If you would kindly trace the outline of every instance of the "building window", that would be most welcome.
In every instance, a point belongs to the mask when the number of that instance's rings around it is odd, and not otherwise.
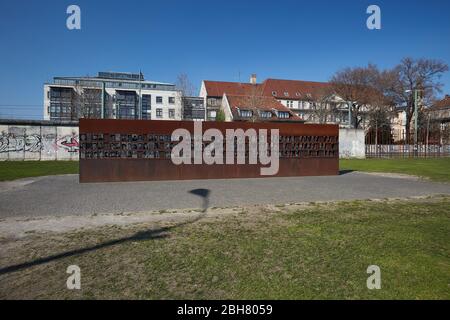
[[[156,111],[156,117],[158,118],[162,118],[163,114],[163,109],[159,108],[157,108]]]
[[[217,112],[215,111],[209,111],[209,118],[211,118],[215,119],[217,114]]]
[[[135,91],[127,91],[117,90],[116,93],[115,100],[116,104],[116,108],[118,113],[117,115],[119,119],[136,119],[136,110],[138,107],[138,97]]]
[[[287,100],[287,107],[289,108],[293,108],[293,101],[291,100]]]
[[[159,104],[163,103],[163,98],[161,96],[157,96],[156,99],[156,103],[160,103]]]
[[[262,111],[261,113],[261,117],[264,118],[270,118],[272,117],[272,113],[269,111]]]
[[[289,117],[289,112],[280,112],[282,111],[278,112],[278,117],[282,119],[290,118]]]
[[[169,109],[169,117],[170,119],[174,119],[175,117],[175,109]]]
[[[143,96],[142,94],[142,119],[150,119],[151,117],[151,95],[144,94]]]
[[[217,100],[218,99],[212,98],[208,98],[207,103],[209,106],[213,106],[213,107],[218,105]]]
[[[239,110],[239,113],[240,117],[247,118],[251,117],[253,114],[254,113],[250,110]]]
[[[170,97],[168,98],[169,104],[174,104],[175,102],[175,98],[174,97]]]
[[[276,91],[272,91],[272,95],[275,96],[277,95],[277,92]]]

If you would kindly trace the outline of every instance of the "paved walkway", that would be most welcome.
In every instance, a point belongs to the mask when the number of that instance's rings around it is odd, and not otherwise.
[[[209,190],[209,207],[219,207],[258,204],[279,204],[309,201],[321,201],[418,196],[437,194],[450,194],[450,184],[437,183],[402,177],[394,177],[353,172],[336,176],[245,179],[142,182],[79,184],[77,175],[54,176],[0,183],[0,218],[11,217],[24,217],[86,215],[109,213],[136,212],[155,210],[190,208],[202,208],[203,198],[190,191],[201,188]]]

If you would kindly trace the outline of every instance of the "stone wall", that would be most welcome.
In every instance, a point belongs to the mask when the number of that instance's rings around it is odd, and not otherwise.
[[[0,161],[9,160],[13,161],[32,160],[79,160],[79,132],[77,123],[59,123],[47,121],[9,121],[7,122],[0,122]]]
[[[339,158],[365,158],[365,133],[363,129],[353,129],[343,128],[339,130]]]
[[[79,133],[78,122],[68,123],[45,121],[4,121],[0,123],[0,161],[5,160],[79,160]],[[344,128],[339,130],[339,153],[340,158],[365,158],[365,134],[363,129],[346,129]]]

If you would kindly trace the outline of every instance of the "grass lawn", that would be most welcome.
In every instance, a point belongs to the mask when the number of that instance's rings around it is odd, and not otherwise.
[[[349,170],[373,172],[403,173],[422,177],[437,181],[441,181],[450,182],[450,158],[428,158],[424,159],[368,159],[360,160],[356,159],[344,160],[340,160],[340,170]],[[78,161],[34,161],[8,162],[0,162],[0,181],[12,180],[21,178],[47,175],[68,174],[77,174],[79,169]]]
[[[433,299],[450,299],[450,197],[435,197],[424,199],[385,201],[358,201],[322,204],[274,206],[238,208],[231,214],[214,215],[219,209],[211,209],[210,214],[195,223],[167,222],[163,224],[142,224],[125,227],[113,226],[62,234],[32,234],[20,240],[1,239],[0,260],[0,298],[45,298],[68,299],[86,298],[189,299]],[[66,290],[67,266],[77,264],[81,269],[81,290]],[[381,269],[382,289],[369,291],[366,286],[368,276],[366,272],[368,265],[378,265]],[[62,254],[42,263],[27,266],[14,272],[5,272],[7,266],[36,261],[56,254]]]
[[[78,161],[0,161],[0,181],[5,181],[12,180],[29,177],[33,177],[49,175],[68,174],[77,174],[79,170],[79,165]]]
[[[431,180],[438,181],[450,182],[450,158],[431,158],[411,159],[405,158],[407,159],[366,159],[360,160],[356,159],[344,160],[340,160],[340,170],[350,170],[372,172],[380,172],[397,173],[413,175],[431,179]]]

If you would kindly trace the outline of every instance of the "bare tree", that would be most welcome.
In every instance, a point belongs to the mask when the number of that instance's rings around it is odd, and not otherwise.
[[[263,94],[262,86],[261,86],[257,84],[250,84],[250,89],[247,96],[247,100],[248,106],[247,106],[252,113],[250,120],[252,122],[256,122],[260,121],[260,115],[261,107],[264,105],[266,97]]]
[[[72,102],[71,115],[72,119],[87,118],[101,118],[102,90],[99,88],[91,88],[83,87],[80,85],[76,85],[74,89],[74,93]]]
[[[264,108],[268,102],[268,98],[263,95],[263,89],[261,85],[255,84],[245,84],[244,90],[242,91],[240,95],[236,95],[237,98],[239,98],[240,104],[242,111],[247,111],[251,112],[251,116],[240,116],[241,119],[251,122],[257,122],[261,121],[261,115],[260,113]]]
[[[411,124],[414,113],[414,90],[420,90],[421,96],[421,101],[423,105],[429,105],[434,98],[436,94],[441,92],[442,85],[439,81],[443,73],[447,72],[449,69],[448,65],[442,61],[431,59],[415,59],[407,57],[402,60],[398,66],[394,68],[397,78],[391,89],[391,95],[399,105],[402,104],[406,106],[406,122],[407,142],[410,143],[410,132]]]
[[[184,117],[185,111],[185,97],[190,97],[195,95],[196,88],[195,87],[190,80],[187,74],[183,73],[182,73],[177,76],[176,84],[176,88],[178,92],[177,97],[178,102],[179,100],[179,104],[181,107],[181,117]]]
[[[177,76],[176,87],[176,89],[180,91],[183,97],[188,96],[194,96],[195,94],[196,89],[195,87],[190,80],[187,74],[183,73],[182,73]]]
[[[359,128],[365,119],[366,112],[370,102],[370,98],[373,94],[373,89],[372,85],[374,81],[374,78],[378,71],[377,67],[371,64],[365,67],[346,68],[335,73],[332,77],[330,82],[335,93],[350,104],[352,118],[351,122],[355,128]]]
[[[347,68],[336,73],[331,80],[332,86],[337,94],[342,98],[351,103],[352,122],[355,128],[364,126],[367,119],[369,124],[379,121],[381,115],[386,116],[389,120],[395,110],[396,100],[393,93],[398,81],[398,72],[396,69],[392,70],[379,70],[376,65],[370,64],[366,67]]]
[[[322,124],[329,122],[334,115],[336,115],[336,111],[335,96],[333,88],[326,87],[316,91],[315,94],[308,99],[312,107],[312,121]]]
[[[378,146],[380,133],[382,137],[391,136],[391,120],[395,115],[395,103],[386,94],[383,82],[387,81],[381,72],[374,80],[374,92],[368,97],[369,105],[366,111],[367,112],[368,126],[368,131],[374,133],[374,144]]]
[[[386,70],[380,71],[375,66],[371,79],[371,83],[370,85],[373,90],[368,92],[367,101],[369,102],[369,106],[367,109],[369,121],[384,125],[390,125],[390,120],[395,114],[397,104],[394,97],[392,95],[392,88],[396,85],[397,79],[397,75],[395,70]]]

